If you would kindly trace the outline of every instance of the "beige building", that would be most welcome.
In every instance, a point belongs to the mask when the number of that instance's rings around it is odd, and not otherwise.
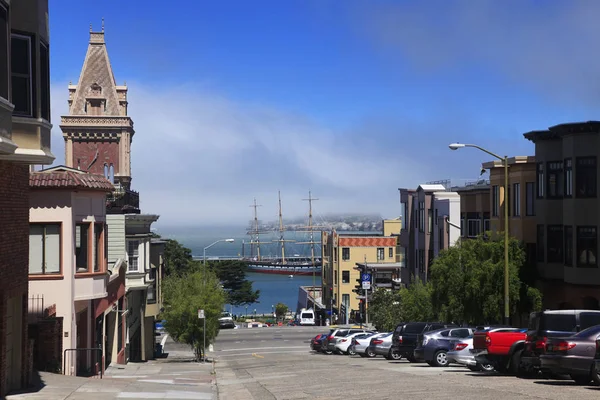
[[[335,231],[322,233],[322,253],[323,267],[322,271],[323,299],[323,304],[328,311],[332,309],[341,324],[349,321],[359,309],[360,300],[353,291],[361,274],[355,268],[358,263],[387,264],[393,268],[389,272],[391,278],[399,280],[404,264],[403,250],[399,245],[399,235],[401,231],[402,220],[384,220],[382,234],[377,235],[367,234],[339,233]]]
[[[536,217],[537,267],[541,280],[540,285],[544,295],[544,308],[575,308],[600,309],[600,271],[598,263],[598,228],[600,220],[600,209],[598,199],[598,158],[600,154],[600,122],[590,121],[578,123],[567,123],[551,127],[546,130],[528,132],[523,135],[535,144],[536,178],[536,193],[535,211]]]
[[[34,344],[28,340],[28,287],[29,173],[30,165],[47,165],[53,162],[54,156],[51,152],[51,140],[49,48],[48,0],[0,0],[0,191],[2,195],[0,199],[0,398],[11,391],[27,386],[30,379],[32,366],[28,354]]]
[[[454,187],[451,189],[460,195],[460,205],[461,209],[459,222],[451,221],[454,224],[460,226],[460,230],[461,238],[472,238],[483,232],[490,230],[490,211],[491,207],[490,192],[490,181],[481,179],[483,180],[468,182],[463,186]],[[450,227],[450,229],[458,229],[455,227]]]

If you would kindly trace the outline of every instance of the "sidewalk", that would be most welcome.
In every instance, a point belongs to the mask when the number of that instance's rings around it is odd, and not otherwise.
[[[210,400],[217,399],[217,394],[215,377],[212,373],[213,365],[193,362],[193,355],[191,351],[174,351],[168,352],[168,357],[154,360],[143,363],[130,363],[126,365],[111,365],[107,369],[103,379],[74,377],[50,373],[40,372],[37,389],[30,389],[28,393],[15,394],[7,396],[7,400],[23,399],[58,400],[98,400],[121,399],[169,399]]]

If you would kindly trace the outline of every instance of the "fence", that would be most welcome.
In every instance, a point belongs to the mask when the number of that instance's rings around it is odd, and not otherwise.
[[[88,377],[92,377],[99,376],[101,380],[103,376],[104,365],[101,348],[78,348],[76,349],[65,349],[63,353],[63,374]],[[70,357],[66,357],[68,353]]]

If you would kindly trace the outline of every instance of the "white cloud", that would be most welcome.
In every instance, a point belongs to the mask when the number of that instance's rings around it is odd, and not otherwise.
[[[237,103],[191,85],[168,89],[129,82],[129,112],[134,121],[136,131],[132,145],[132,187],[140,192],[142,211],[161,214],[160,223],[167,225],[181,223],[189,224],[246,223],[252,216],[250,205],[254,197],[264,206],[260,211],[263,219],[270,220],[277,218],[277,191],[281,189],[284,213],[292,218],[307,213],[307,204],[301,200],[307,197],[309,188],[320,200],[314,204],[316,215],[332,212],[366,212],[394,216],[399,212],[397,189],[400,182],[408,176],[414,184],[427,176],[429,169],[424,166],[415,171],[409,148],[394,148],[394,141],[389,142],[389,131],[372,131],[366,138],[351,132],[335,132],[312,122],[306,117],[290,114],[266,105]],[[53,151],[62,164],[64,146],[59,127],[59,116],[67,113],[67,84],[57,83],[52,85],[53,119]]]

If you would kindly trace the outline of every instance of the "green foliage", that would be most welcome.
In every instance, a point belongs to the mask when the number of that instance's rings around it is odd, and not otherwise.
[[[207,267],[217,275],[227,294],[227,303],[236,306],[251,304],[257,302],[261,291],[252,289],[252,282],[246,279],[246,275],[248,271],[248,267],[246,263],[234,260],[232,261],[211,261],[207,263]]]
[[[219,331],[219,319],[225,303],[225,295],[215,274],[209,271],[204,275],[202,271],[197,271],[190,274],[180,276],[176,273],[163,279],[162,287],[164,298],[164,310],[160,317],[166,321],[165,328],[172,338],[179,342],[189,344],[194,350],[197,357],[204,356],[203,342],[205,332],[207,345],[214,341]],[[198,318],[198,309],[204,309],[206,319],[206,333],[203,327],[203,320]]]
[[[401,320],[406,321],[432,321],[435,317],[432,302],[432,287],[430,283],[425,284],[418,278],[407,288],[402,288],[399,293],[401,309]]]
[[[193,261],[191,250],[180,244],[177,240],[167,238],[165,247],[164,258],[166,267],[165,270],[165,275],[184,275],[190,273],[192,269],[192,259]]]
[[[400,301],[400,291],[391,291],[380,288],[371,295],[368,306],[369,320],[375,325],[376,329],[382,332],[386,331],[390,331],[394,329],[398,323],[402,321]]]
[[[480,236],[474,239],[464,240],[458,245],[441,252],[439,256],[435,259],[430,269],[430,281],[433,287],[432,296],[434,309],[438,314],[439,319],[450,322],[474,324],[501,322],[504,312],[504,237],[502,232],[488,237]],[[514,238],[509,238],[509,296],[512,316],[519,307],[519,301],[521,297],[521,282],[519,278],[519,270],[525,262],[525,253],[521,243]],[[537,298],[535,292],[531,291],[535,301],[541,302],[541,297]]]
[[[288,306],[282,303],[277,303],[275,307],[275,310],[276,318],[281,320],[285,319],[285,317],[288,311]]]

